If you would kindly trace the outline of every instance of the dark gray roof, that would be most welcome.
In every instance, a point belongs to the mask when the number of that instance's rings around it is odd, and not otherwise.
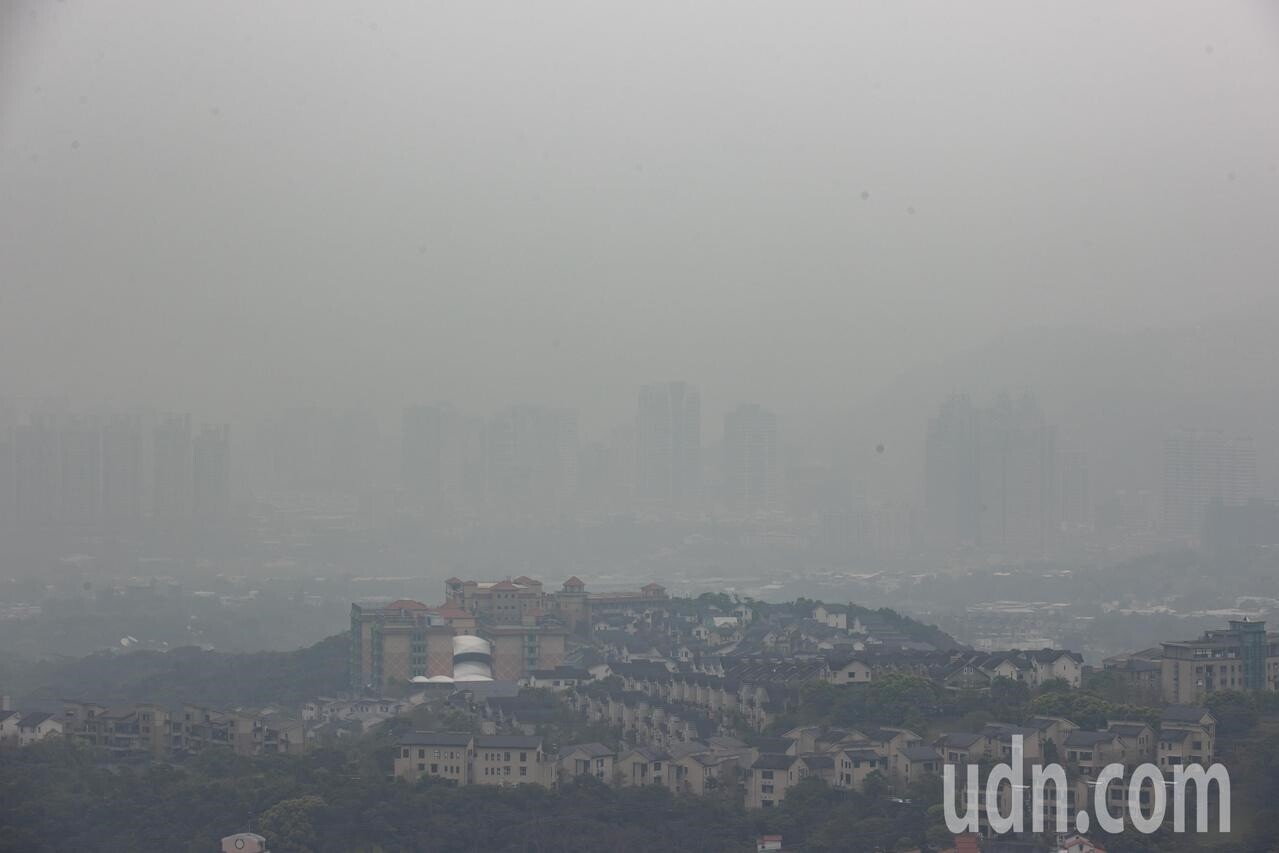
[[[884,760],[884,757],[874,750],[866,748],[850,748],[842,750],[844,754],[855,759],[872,761]]]
[[[987,723],[982,734],[993,737],[1003,742],[1011,742],[1011,738],[1016,735],[1020,735],[1025,739],[1036,735],[1038,730],[1027,727],[1023,727],[1005,723]]]
[[[519,708],[510,712],[512,717],[518,722],[525,723],[547,722],[556,719],[560,712],[552,708]]]
[[[663,750],[650,746],[637,746],[623,753],[623,755],[637,754],[646,761],[651,762],[670,760],[671,755]]]
[[[20,728],[34,728],[54,716],[50,713],[42,712],[33,712],[22,716],[19,722]]]
[[[1027,722],[1028,727],[1041,731],[1045,731],[1053,725],[1059,722],[1066,722],[1075,725],[1064,718],[1059,718],[1044,716],[1036,716],[1030,718]]]
[[[1196,733],[1190,729],[1161,729],[1159,733],[1160,740],[1171,742],[1182,742]]]
[[[405,746],[466,746],[470,744],[473,736],[469,734],[459,733],[417,732],[407,732],[400,736],[399,744]]]
[[[832,755],[824,753],[813,753],[800,756],[809,767],[825,769],[834,767],[834,759]]]
[[[714,766],[722,763],[726,761],[731,761],[735,760],[735,756],[710,753],[698,753],[688,757],[705,766]]]
[[[1199,706],[1173,704],[1168,706],[1162,712],[1162,721],[1197,723],[1206,715],[1211,716],[1207,708]]]
[[[779,754],[786,753],[792,746],[794,742],[792,739],[780,737],[762,737],[756,739],[755,747],[761,752],[774,753]]]
[[[983,739],[985,735],[967,732],[954,732],[945,734],[939,739],[939,743],[947,747],[966,749]]]
[[[1135,737],[1141,735],[1148,727],[1145,723],[1127,722],[1113,722],[1108,725],[1108,729],[1123,736],[1130,737]]]
[[[779,770],[788,770],[798,759],[793,756],[768,753],[764,753],[759,756],[752,766],[752,769]]]
[[[614,754],[614,750],[597,741],[564,747],[559,754],[561,758],[576,752],[584,754],[592,758],[604,757]]]
[[[1118,736],[1113,732],[1105,732],[1078,730],[1068,734],[1065,741],[1065,747],[1093,747],[1100,743],[1112,741]]]
[[[503,749],[536,749],[541,747],[543,741],[542,737],[515,735],[480,735],[475,738],[476,748]]]
[[[942,756],[935,748],[926,746],[912,746],[903,748],[899,750],[899,754],[908,760],[913,762],[920,761],[931,761],[940,760]]]

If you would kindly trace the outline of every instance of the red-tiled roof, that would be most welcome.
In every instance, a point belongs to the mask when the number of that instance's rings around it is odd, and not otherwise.
[[[512,582],[508,580],[502,580],[492,585],[491,590],[515,590],[519,588]]]
[[[459,578],[455,577],[451,577],[446,580],[446,584],[453,585],[460,584],[463,582]]]
[[[416,600],[401,599],[386,605],[385,610],[409,610],[422,611],[431,609],[426,605]]]
[[[584,582],[576,576],[572,576],[562,584],[566,587],[572,585],[584,586]]]
[[[514,583],[525,585],[529,585],[538,583],[536,580],[524,575],[522,575],[514,579]]]

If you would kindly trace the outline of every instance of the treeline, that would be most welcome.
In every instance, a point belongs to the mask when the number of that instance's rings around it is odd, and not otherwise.
[[[696,599],[671,599],[671,608],[688,616],[710,606],[714,606],[724,613],[731,613],[737,606],[744,605],[750,608],[756,618],[781,613],[788,614],[800,618],[811,618],[814,607],[821,601],[802,597],[788,603],[770,603],[726,593],[707,593],[700,594]],[[854,619],[885,624],[915,642],[928,643],[939,649],[961,649],[966,647],[940,628],[916,620],[887,607],[872,609],[848,603],[848,621],[851,628]]]
[[[182,765],[103,766],[86,749],[55,741],[0,753],[0,850],[49,851],[165,850],[174,853],[202,853],[214,849],[219,837],[249,828],[266,836],[274,853],[399,853],[403,851],[617,851],[621,850],[706,851],[750,851],[761,834],[783,834],[789,848],[819,851],[864,851],[902,849],[942,838],[939,812],[884,797],[835,790],[811,780],[792,790],[778,809],[748,812],[741,804],[741,791],[729,788],[710,797],[673,796],[664,788],[611,788],[589,779],[554,792],[536,787],[454,787],[428,779],[413,785],[387,778],[386,746],[377,735],[346,749],[324,748],[304,757],[243,758],[223,753],[209,753]]]
[[[138,702],[187,702],[218,707],[251,706],[275,703],[292,707],[320,695],[332,695],[349,689],[349,635],[339,634],[296,652],[227,653],[187,647],[164,652],[98,653],[81,659],[8,664],[2,674],[5,690],[26,703],[57,702],[69,697],[111,705]]]
[[[776,734],[798,725],[853,727],[869,725],[905,726],[926,736],[938,720],[945,720],[952,731],[975,731],[991,721],[1019,724],[1034,715],[1066,717],[1085,729],[1103,729],[1109,720],[1145,721],[1158,728],[1159,710],[1151,707],[1119,703],[1096,691],[1071,689],[1064,681],[1050,681],[1032,692],[1025,683],[996,677],[989,691],[950,691],[930,679],[904,674],[888,674],[865,684],[839,685],[816,682],[804,686],[799,709],[776,719],[769,729]]]

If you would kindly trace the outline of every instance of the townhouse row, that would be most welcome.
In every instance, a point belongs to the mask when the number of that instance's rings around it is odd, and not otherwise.
[[[169,756],[195,754],[213,748],[228,748],[241,755],[279,754],[302,755],[307,746],[303,721],[274,712],[239,710],[221,711],[191,704],[171,707],[155,703],[141,703],[122,708],[113,708],[93,702],[66,701],[61,721],[64,737],[120,756],[147,753],[158,756]]]

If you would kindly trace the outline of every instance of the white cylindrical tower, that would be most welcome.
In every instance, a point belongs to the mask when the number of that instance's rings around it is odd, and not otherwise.
[[[479,637],[466,635],[460,635],[453,638],[453,678],[455,682],[476,681],[492,681],[492,650],[489,642]]]

